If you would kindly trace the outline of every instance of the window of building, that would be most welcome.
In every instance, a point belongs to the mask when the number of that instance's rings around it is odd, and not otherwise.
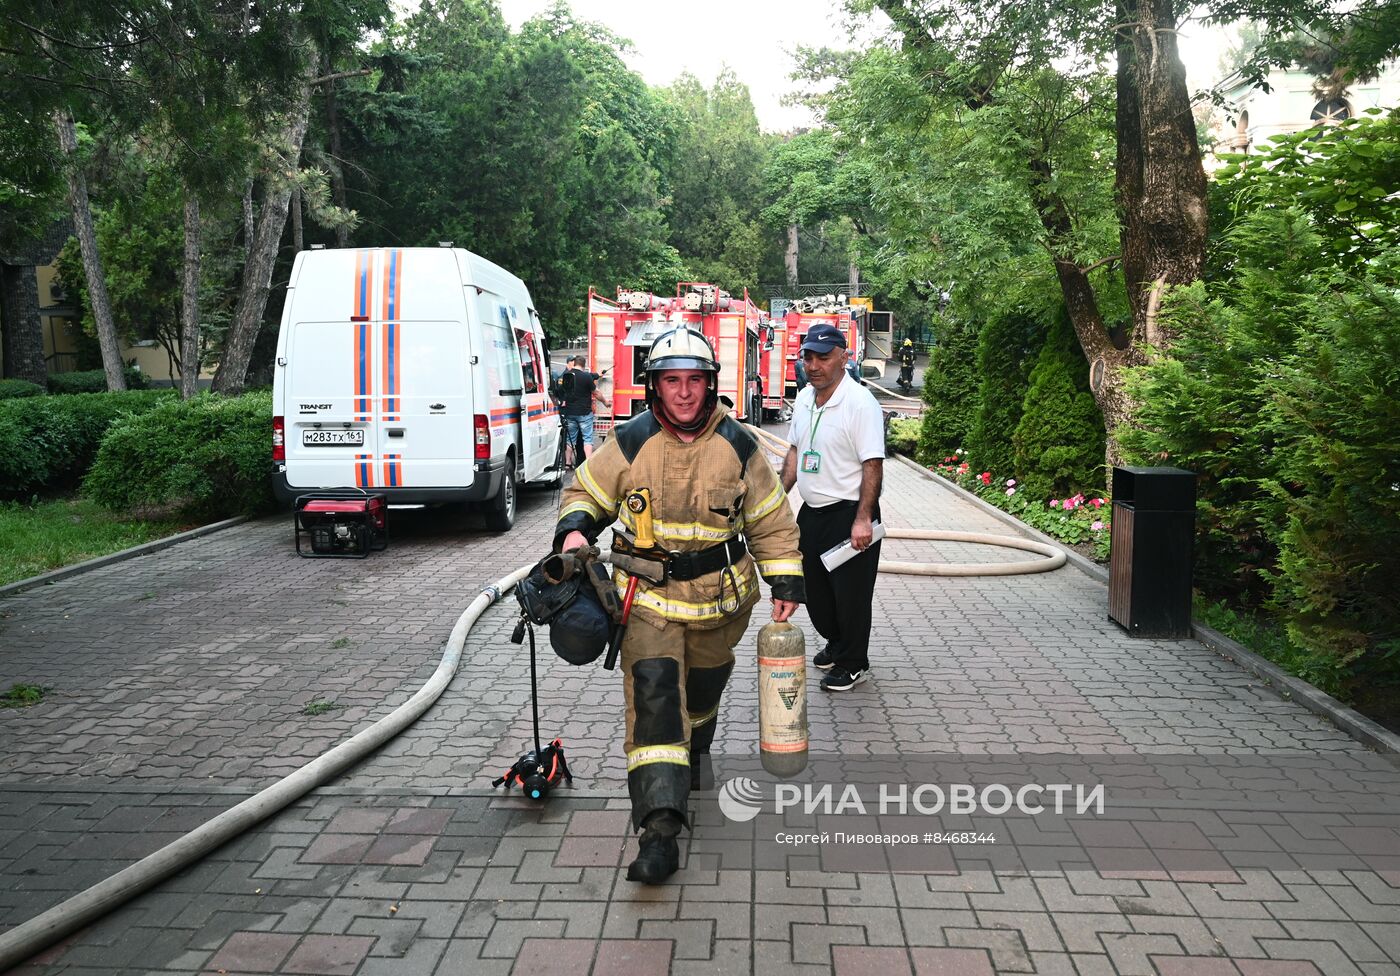
[[[1351,107],[1345,98],[1331,98],[1318,101],[1313,108],[1310,117],[1314,124],[1335,124],[1351,117]]]

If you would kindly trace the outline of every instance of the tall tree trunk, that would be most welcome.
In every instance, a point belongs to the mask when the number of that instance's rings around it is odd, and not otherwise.
[[[848,262],[848,295],[855,298],[859,293],[860,283],[859,270],[854,260],[850,259]]]
[[[300,253],[304,248],[303,218],[302,211],[302,194],[299,188],[293,190],[290,206],[291,220],[293,239],[293,249],[295,253]]]
[[[126,390],[120,347],[112,315],[101,258],[97,246],[85,176],[76,157],[77,145],[75,123],[65,110],[59,109],[53,115],[61,149],[66,160],[66,173],[70,206],[82,256],[88,289],[89,304],[94,316],[108,390]]]
[[[181,317],[182,323],[179,364],[181,398],[190,399],[197,392],[200,352],[199,290],[202,234],[200,215],[200,203],[196,193],[186,187],[184,214],[184,250]]]
[[[798,224],[794,222],[787,226],[787,244],[785,252],[785,263],[788,288],[793,297],[796,297],[796,289],[799,282],[799,274],[798,263],[799,249]]]
[[[0,268],[0,317],[3,321],[0,350],[3,356],[4,378],[25,380],[43,386],[47,383],[47,366],[44,356],[42,322],[38,312],[38,289],[34,266],[2,264]]]
[[[326,84],[327,114],[331,158],[330,173],[333,201],[336,207],[346,210],[346,193],[343,168],[341,161],[341,140],[336,89],[336,81],[332,80]],[[349,247],[349,228],[342,224],[335,228],[337,247],[344,248]],[[330,67],[328,62],[325,70],[329,73]]]
[[[1207,187],[1176,32],[1176,0],[1119,0],[1117,37],[1117,140],[1116,180],[1120,215],[1120,240],[1132,316],[1134,340],[1164,351],[1174,340],[1155,315],[1164,288],[1197,280],[1203,268],[1208,224]]]
[[[244,229],[244,263],[245,269],[250,261],[254,244],[255,228],[255,217],[253,197],[254,187],[254,179],[250,176],[245,184],[242,202],[242,210]]]
[[[307,71],[298,99],[281,137],[284,172],[269,174],[264,201],[259,214],[253,247],[243,274],[242,286],[220,364],[213,381],[214,391],[226,394],[236,394],[242,391],[254,347],[265,311],[280,240],[284,233],[295,175],[309,119],[312,71]]]

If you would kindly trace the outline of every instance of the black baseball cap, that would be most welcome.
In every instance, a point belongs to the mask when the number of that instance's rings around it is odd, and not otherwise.
[[[811,351],[818,354],[826,354],[837,348],[845,349],[848,343],[841,331],[833,325],[827,324],[820,324],[813,327],[808,331],[800,348],[802,352]]]

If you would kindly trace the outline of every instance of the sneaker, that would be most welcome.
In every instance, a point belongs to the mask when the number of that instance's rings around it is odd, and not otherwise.
[[[850,671],[843,667],[838,667],[833,669],[821,683],[822,689],[829,692],[847,691],[868,679],[868,670],[860,670]]]
[[[832,643],[828,642],[821,651],[817,653],[813,659],[813,665],[820,670],[827,671],[831,670],[836,662],[836,658]]]

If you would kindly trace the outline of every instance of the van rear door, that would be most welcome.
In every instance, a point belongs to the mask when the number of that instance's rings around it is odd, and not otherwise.
[[[377,423],[368,397],[356,395],[365,391],[375,366],[372,322],[301,321],[290,323],[291,333],[286,346],[286,450],[288,483],[292,488],[311,489],[322,487],[373,486],[372,455],[377,438]]]

